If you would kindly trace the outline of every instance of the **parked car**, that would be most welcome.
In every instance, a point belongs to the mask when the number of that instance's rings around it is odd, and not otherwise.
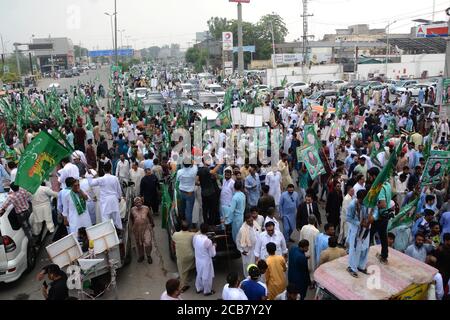
[[[272,90],[272,92],[275,98],[281,99],[284,98],[284,94],[285,88],[280,86],[281,87],[274,87]]]
[[[334,81],[329,81],[325,82],[324,87],[326,89],[332,89],[339,90],[344,86],[348,84],[348,82],[341,80],[332,80]]]
[[[37,253],[40,248],[39,246],[35,247],[31,246],[18,220],[12,205],[11,204],[0,218],[0,283],[3,282],[7,283],[16,281],[25,273],[30,271],[36,266]],[[43,244],[45,239],[48,234],[45,223],[43,223],[40,235],[36,237],[36,244]],[[2,203],[6,200],[7,194],[3,192],[0,196],[0,203]],[[29,217],[32,219],[33,212]]]
[[[135,88],[134,90],[130,90],[129,92],[130,98],[134,100],[139,99],[145,99],[147,96],[149,92],[149,89],[147,88]]]
[[[401,93],[402,95],[405,91],[409,91],[413,97],[418,97],[420,89],[421,89],[422,87],[425,92],[426,88],[436,90],[436,84],[414,84],[406,87],[398,88],[396,92],[400,95]]]
[[[313,94],[307,99],[309,103],[314,104],[320,104],[321,99],[323,98],[327,100],[328,99],[330,99],[337,98],[339,95],[338,91],[334,90],[322,90],[324,91],[319,91]]]
[[[74,67],[73,69],[72,67],[72,72],[73,76],[80,76],[80,72],[79,72],[78,68]]]
[[[307,83],[301,82],[296,82],[298,83],[294,83],[289,87],[289,91],[290,90],[294,89],[294,92],[297,93],[301,91],[303,92],[309,89],[309,85]]]
[[[402,80],[398,82],[393,93],[397,95],[401,95],[404,91],[405,93],[406,87],[407,87],[411,85],[418,84],[418,81],[416,80]]]
[[[206,91],[207,91],[217,96],[218,98],[223,100],[223,99],[225,95],[225,90],[220,85],[216,84],[209,84],[205,86]]]
[[[199,92],[194,96],[195,102],[201,105],[208,104],[212,105],[219,104],[219,100],[217,96],[209,92],[205,91],[200,91],[202,92]]]

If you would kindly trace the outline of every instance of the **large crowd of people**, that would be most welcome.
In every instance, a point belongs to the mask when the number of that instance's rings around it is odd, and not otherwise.
[[[180,94],[180,83],[195,76],[155,71],[143,82],[143,71],[133,75],[122,73],[113,77],[115,98],[120,105],[104,107],[103,88],[90,83],[70,89],[59,99],[64,121],[60,126],[53,118],[42,119],[19,130],[13,123],[5,130],[0,169],[0,185],[9,195],[0,212],[13,204],[28,238],[33,240],[44,220],[55,241],[68,233],[77,232],[99,222],[112,220],[120,236],[125,188],[132,188],[133,206],[130,213],[139,262],[152,263],[152,247],[155,216],[161,215],[161,186],[170,181],[179,197],[176,206],[182,221],[179,231],[173,233],[179,278],[168,280],[162,300],[179,299],[191,286],[191,271],[196,270],[195,291],[206,296],[214,295],[214,265],[217,243],[208,235],[218,225],[229,232],[242,260],[242,272],[231,272],[221,294],[224,300],[303,300],[315,285],[313,274],[318,267],[348,254],[348,276],[357,278],[366,276],[369,246],[380,243],[379,264],[389,264],[389,250],[395,249],[440,270],[435,277],[436,299],[447,296],[450,277],[450,216],[447,162],[427,168],[432,151],[448,151],[450,132],[448,120],[424,104],[435,105],[435,92],[423,92],[415,99],[406,93],[394,99],[387,88],[381,91],[348,89],[333,99],[320,101],[323,112],[314,112],[304,93],[287,90],[283,98],[277,98],[272,94],[260,95],[254,90],[241,90],[257,83],[257,78],[227,79],[227,99],[216,105],[203,105],[222,113],[231,108],[247,108],[251,104],[270,108],[270,120],[263,126],[281,132],[281,139],[275,147],[269,142],[266,148],[273,158],[276,152],[278,162],[264,163],[259,160],[252,164],[247,157],[232,163],[227,139],[255,145],[246,127],[243,134],[238,133],[239,126],[216,125],[219,135],[218,144],[206,140],[199,151],[196,147],[176,149],[178,141],[170,140],[177,128],[189,128],[193,138],[195,121],[200,120],[192,109],[187,112],[181,107],[166,103],[164,112],[153,114],[128,103],[127,88],[146,86],[163,93],[168,102]],[[60,130],[74,150],[71,156],[62,160],[49,179],[32,196],[13,182],[20,156],[39,131]],[[35,106],[37,99],[45,104],[53,93],[32,90],[10,95],[7,100],[20,104],[26,98]],[[369,206],[365,200],[393,156],[396,161],[375,196],[375,206]],[[313,144],[310,160],[301,157],[298,151],[311,143],[305,136],[307,126],[312,128],[320,148]],[[390,222],[415,200],[415,205],[406,212],[411,221],[390,229]],[[71,115],[71,100],[79,94],[85,102],[76,118]],[[313,173],[309,168],[315,162],[323,164],[324,170]],[[31,200],[34,219],[27,219],[30,208],[27,200]],[[48,269],[55,279],[60,279],[59,270]],[[430,183],[423,184],[424,173],[433,178]],[[311,84],[311,93],[317,92],[321,85]],[[56,199],[57,204],[52,216],[51,199]],[[209,82],[224,82],[216,77]],[[46,299],[54,296],[45,292]],[[320,159],[313,157],[316,151]]]

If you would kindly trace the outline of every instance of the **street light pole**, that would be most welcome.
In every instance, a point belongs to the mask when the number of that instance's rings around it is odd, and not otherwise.
[[[115,46],[114,35],[113,20],[112,18],[114,14],[110,14],[106,12],[104,14],[110,17],[111,32],[112,36],[112,50],[114,50]]]
[[[117,66],[118,62],[118,58],[117,43],[117,0],[114,0],[114,5],[115,11],[114,9],[115,23],[115,56],[115,63]]]
[[[240,2],[237,4],[238,14],[238,71],[240,76],[243,76],[244,66],[243,42],[243,38],[242,17],[242,5]]]

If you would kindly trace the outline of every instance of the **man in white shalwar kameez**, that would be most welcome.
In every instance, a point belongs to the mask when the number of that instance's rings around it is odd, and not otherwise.
[[[33,193],[31,200],[33,208],[33,212],[32,214],[33,218],[31,223],[32,227],[33,235],[39,235],[41,231],[42,222],[46,222],[47,229],[50,233],[54,233],[55,227],[52,218],[52,214],[51,203],[50,201],[52,197],[54,198],[58,197],[58,193],[53,191],[49,187],[41,185],[38,189],[34,195]]]
[[[242,261],[244,273],[244,277],[248,277],[248,273],[247,269],[250,264],[254,264],[255,260],[254,250],[256,245],[257,240],[261,231],[261,228],[253,218],[251,214],[247,213],[245,216],[245,223],[241,227],[237,235],[236,240],[236,244],[237,248],[241,253],[242,257]]]
[[[276,207],[278,208],[280,202],[281,194],[281,185],[282,177],[277,167],[273,167],[271,171],[266,175],[265,184],[269,186],[270,190],[269,191],[269,195],[270,195],[274,198]]]
[[[102,223],[111,219],[118,230],[122,230],[122,223],[120,215],[120,209],[119,205],[122,194],[122,192],[119,180],[116,176],[111,175],[111,164],[107,163],[104,168],[105,174],[103,177],[94,179],[92,177],[88,177],[89,187],[99,187],[100,191],[98,200],[100,207],[100,211],[102,219]]]
[[[215,293],[212,289],[212,285],[214,276],[214,268],[212,259],[216,254],[216,246],[207,236],[208,229],[208,225],[202,224],[200,227],[201,234],[196,234],[193,238],[193,244],[195,256],[196,268],[197,274],[195,284],[197,293],[203,292],[206,297]]]
[[[85,227],[86,228],[92,226],[91,220],[89,215],[87,209],[86,205],[87,195],[81,190],[79,181],[77,179],[73,184],[71,190],[65,193],[63,200],[63,210],[62,214],[64,218],[64,223],[68,228],[69,233],[77,233],[79,228]]]
[[[308,218],[308,225],[303,226],[300,232],[300,240],[308,240],[309,244],[309,250],[305,253],[308,257],[308,267],[310,274],[311,279],[315,279],[311,276],[313,276],[317,262],[315,260],[315,240],[317,236],[320,232],[317,228],[317,220],[315,216],[311,215]]]

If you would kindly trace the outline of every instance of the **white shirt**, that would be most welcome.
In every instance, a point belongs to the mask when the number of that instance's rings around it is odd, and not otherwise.
[[[77,180],[79,179],[79,170],[77,166],[71,163],[67,163],[63,168],[58,171],[58,175],[59,175],[58,181],[61,185],[61,189],[65,189],[66,187],[65,180],[70,177],[71,177]]]
[[[441,274],[439,273],[437,273],[434,277],[435,284],[436,298],[438,300],[442,300],[443,296],[444,296],[444,292],[443,279]]]
[[[12,184],[15,180],[17,174],[17,170],[19,169],[15,168],[11,170],[10,175],[11,182]]]
[[[125,159],[123,162],[119,160],[117,163],[116,172],[116,176],[123,179],[129,179],[129,175],[130,167],[129,161]]]
[[[272,238],[268,235],[267,231],[261,233],[258,238],[257,241],[254,252],[255,256],[260,259],[265,259],[269,256],[267,252],[266,247],[267,243],[271,242],[275,243],[276,247],[276,255],[280,255],[287,254],[288,250],[286,246],[285,238],[281,232],[275,229]]]
[[[31,199],[33,207],[39,206],[45,204],[50,204],[50,198],[53,197],[57,197],[58,193],[51,190],[51,188],[44,186],[40,186],[36,192],[37,193],[33,194]]]
[[[89,177],[88,182],[90,187],[99,187],[100,191],[99,198],[100,208],[102,213],[111,212],[119,212],[119,200],[122,196],[122,192],[118,178],[109,174],[105,174],[103,177],[95,179]]]
[[[180,296],[178,298],[174,298],[168,295],[167,292],[168,291],[164,291],[161,296],[160,299],[160,300],[164,300],[173,301],[182,300]]]
[[[70,233],[74,233],[78,232],[78,229],[82,227],[90,227],[92,224],[90,216],[86,209],[80,216],[78,213],[75,205],[72,199],[71,192],[69,191],[64,194],[63,203],[63,210],[62,215],[67,218],[69,223],[69,227]]]
[[[222,299],[225,300],[237,300],[235,301],[242,300],[248,300],[248,299],[244,292],[241,288],[229,288],[229,284],[226,284],[223,289],[222,294]]]
[[[221,206],[225,205],[226,206],[230,206],[231,204],[232,199],[234,191],[234,187],[235,181],[231,178],[228,180],[224,180],[223,183],[220,196],[220,202]]]

